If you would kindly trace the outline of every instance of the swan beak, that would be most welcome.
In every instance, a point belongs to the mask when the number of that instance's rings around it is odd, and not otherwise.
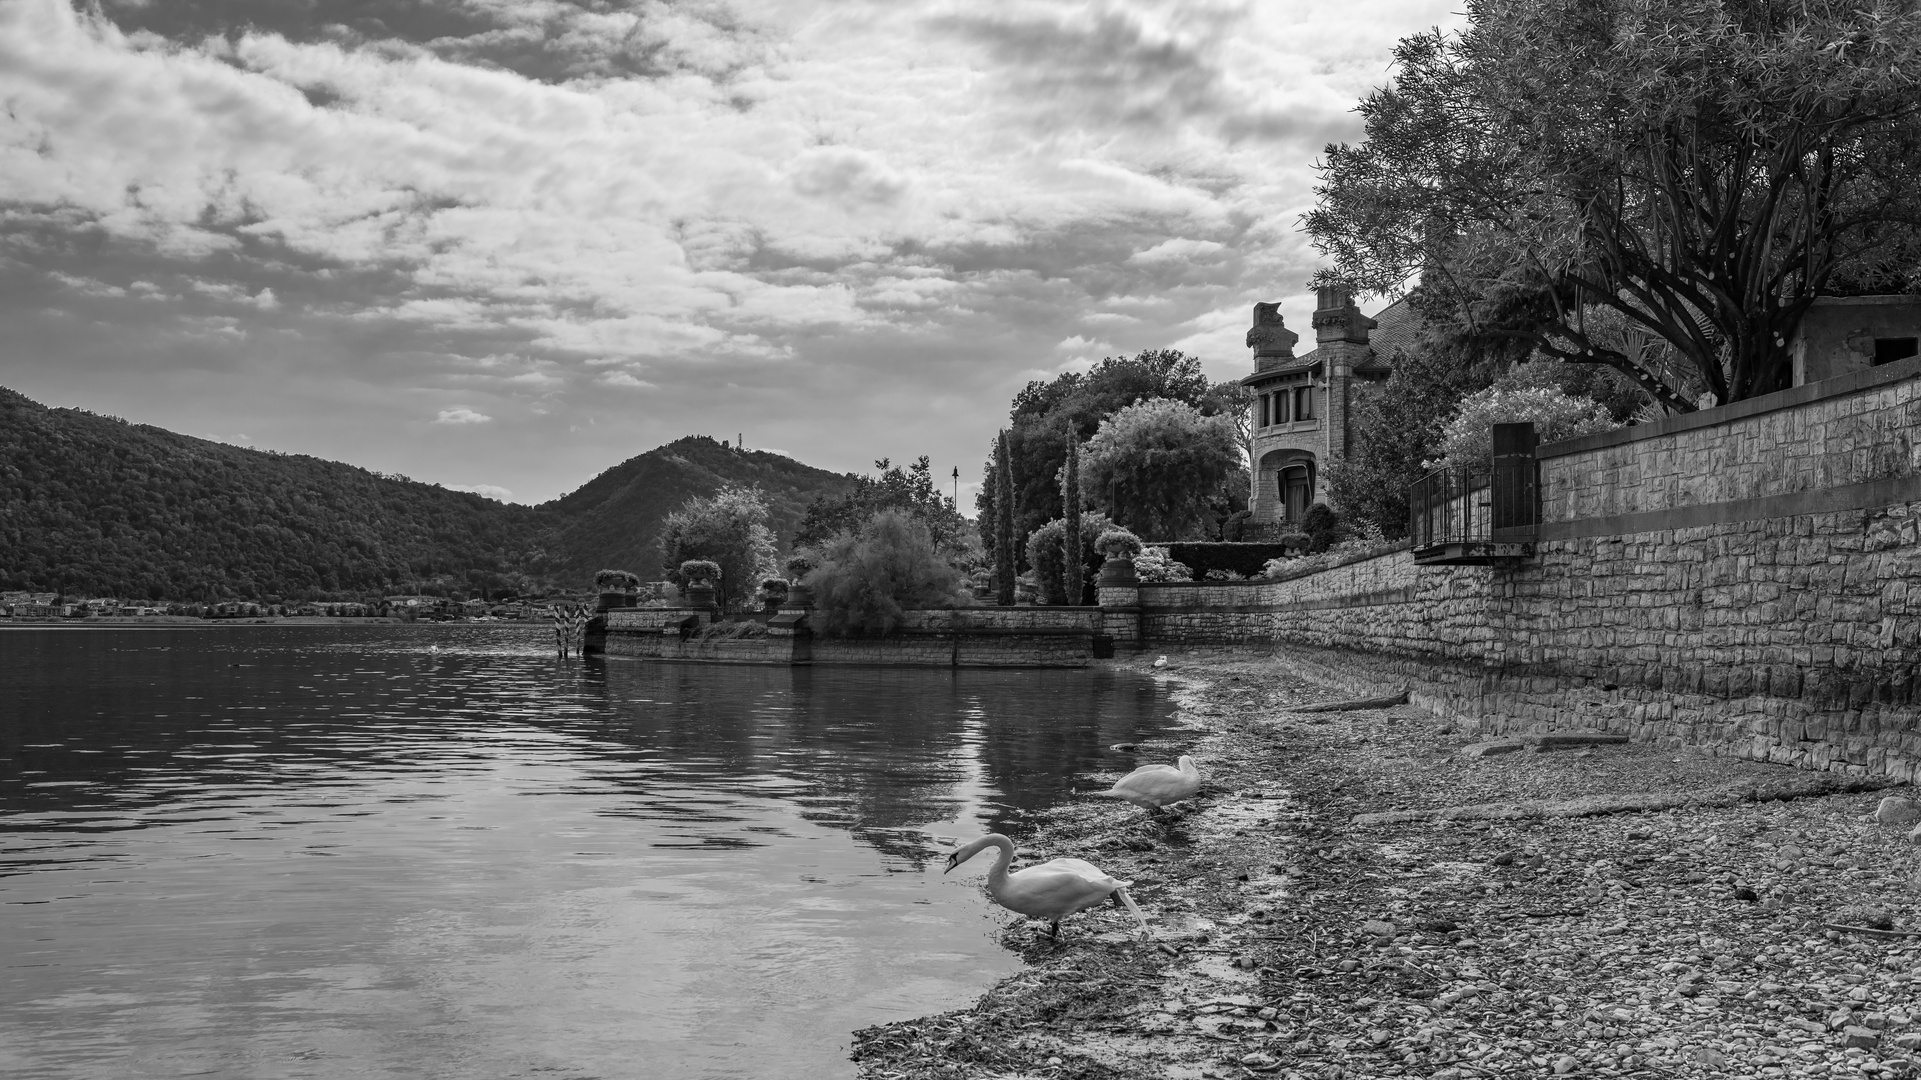
[[[951,855],[947,859],[943,874],[951,872],[958,864],[957,856]]]

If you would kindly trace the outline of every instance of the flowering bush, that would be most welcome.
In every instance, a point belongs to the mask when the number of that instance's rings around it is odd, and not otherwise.
[[[805,554],[796,553],[787,559],[784,564],[784,568],[789,578],[797,583],[815,568],[817,564],[814,559]]]
[[[679,566],[680,575],[690,584],[709,584],[719,579],[722,572],[719,564],[711,560],[685,560]]]
[[[1620,425],[1609,416],[1601,404],[1589,398],[1571,396],[1553,387],[1525,387],[1513,389],[1496,386],[1465,397],[1456,414],[1443,425],[1439,458],[1423,462],[1424,469],[1487,463],[1492,457],[1492,425],[1499,423],[1534,422],[1538,441],[1545,443],[1613,429]]]
[[[1132,559],[1139,579],[1142,583],[1181,582],[1193,580],[1193,573],[1190,567],[1171,558],[1164,547],[1148,547]]]
[[[1095,541],[1095,549],[1106,559],[1124,558],[1133,559],[1143,551],[1143,543],[1132,531],[1120,528],[1114,528],[1101,533]]]

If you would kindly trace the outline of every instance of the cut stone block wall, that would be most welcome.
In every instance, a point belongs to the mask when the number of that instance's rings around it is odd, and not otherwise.
[[[1359,691],[1406,683],[1418,702],[1498,731],[1591,725],[1649,740],[1810,767],[1921,776],[1921,444],[1921,362],[1906,362],[1651,425],[1542,447],[1544,522],[1535,558],[1495,567],[1418,566],[1406,550],[1282,582],[1150,585],[1103,595],[1125,618],[1115,636],[1147,650],[1190,643],[1273,643],[1323,675]]]
[[[1093,637],[1100,632],[1101,610],[1093,607],[940,608],[906,613],[898,633],[878,638],[836,638],[782,627],[778,618],[766,637],[732,640],[704,640],[681,631],[684,620],[699,613],[689,609],[629,609],[609,613],[606,651],[611,655],[712,662],[794,664],[859,664],[966,667],[1085,667],[1091,662]]]

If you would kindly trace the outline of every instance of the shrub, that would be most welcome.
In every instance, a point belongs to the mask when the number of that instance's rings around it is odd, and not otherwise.
[[[1427,467],[1485,465],[1492,457],[1492,425],[1499,423],[1533,422],[1541,444],[1620,427],[1600,403],[1588,398],[1572,396],[1556,388],[1536,387],[1509,388],[1497,386],[1466,396],[1455,415],[1442,426],[1439,458],[1422,463]]]
[[[1070,589],[1065,581],[1066,567],[1066,522],[1062,519],[1056,519],[1045,524],[1030,536],[1027,543],[1027,557],[1035,583],[1039,604],[1085,604],[1088,590],[1103,559],[1095,544],[1115,526],[1103,515],[1083,513],[1081,517],[1080,559],[1081,579],[1079,589]]]
[[[1193,572],[1187,565],[1171,559],[1164,547],[1148,547],[1132,559],[1140,581],[1147,583],[1170,582],[1183,582],[1193,580]]]
[[[1286,547],[1294,549],[1300,552],[1306,552],[1313,542],[1312,538],[1304,532],[1292,531],[1282,534],[1277,538],[1276,542]]]
[[[960,602],[961,574],[941,557],[926,526],[900,510],[882,510],[868,518],[857,533],[843,534],[827,542],[821,553],[821,564],[810,572],[805,581],[815,592],[817,627],[825,633],[842,636],[854,634],[883,635],[898,628],[904,610],[952,605]]]
[[[1223,522],[1220,539],[1224,542],[1239,542],[1244,540],[1247,521],[1251,519],[1252,515],[1250,511],[1244,509],[1235,511]]]
[[[1325,503],[1317,502],[1308,508],[1302,520],[1302,531],[1309,539],[1308,552],[1315,554],[1328,550],[1339,538],[1339,520],[1333,510]]]
[[[788,558],[784,564],[784,568],[789,578],[797,583],[816,567],[817,562],[807,554],[797,553]]]
[[[1132,559],[1140,555],[1144,547],[1140,539],[1129,530],[1117,527],[1109,529],[1098,536],[1095,543],[1096,550],[1106,559],[1119,558]]]
[[[710,560],[685,560],[678,567],[682,580],[690,584],[710,584],[718,581],[722,575],[722,568],[717,562]]]

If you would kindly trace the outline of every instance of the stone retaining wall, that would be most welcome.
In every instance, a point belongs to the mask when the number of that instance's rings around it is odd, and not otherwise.
[[[703,639],[697,631],[709,623],[709,613],[698,609],[625,609],[609,613],[605,651],[610,655],[706,662],[789,664],[858,664],[965,667],[1084,667],[1092,661],[1094,637],[1100,632],[1101,610],[1093,607],[939,608],[905,613],[902,628],[887,637],[833,637],[812,633],[806,609],[784,609],[764,637],[727,640]]]
[[[1101,591],[1124,641],[1146,650],[1189,643],[1271,642],[1358,693],[1404,683],[1422,705],[1471,718],[1491,732],[1591,725],[1649,740],[1819,768],[1921,777],[1921,435],[1921,361],[1912,360],[1721,408],[1541,448],[1545,518],[1535,558],[1497,567],[1417,566],[1406,550],[1282,582],[1163,585]]]

